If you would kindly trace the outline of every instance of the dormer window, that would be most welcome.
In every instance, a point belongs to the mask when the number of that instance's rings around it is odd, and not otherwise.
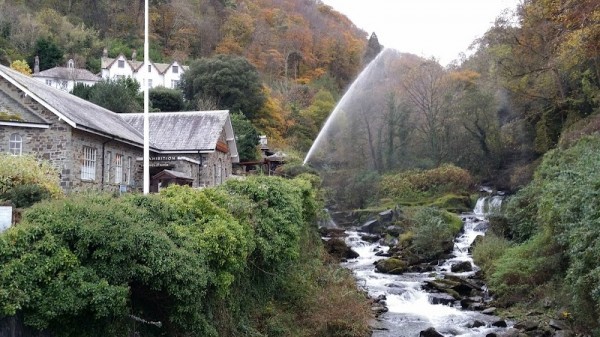
[[[174,65],[172,67],[172,72],[174,73],[178,73],[179,67]]]
[[[123,60],[118,60],[118,68],[124,68],[125,66],[125,61]]]
[[[68,64],[67,62],[67,67],[71,69],[75,68],[74,67],[74,63],[73,59],[69,59]]]

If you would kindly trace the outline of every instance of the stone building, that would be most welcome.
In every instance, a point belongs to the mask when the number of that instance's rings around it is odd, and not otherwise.
[[[122,191],[142,189],[143,138],[140,125],[143,118],[141,114],[127,115],[115,113],[63,91],[48,86],[32,78],[0,65],[0,152],[8,152],[17,155],[30,154],[49,161],[59,170],[61,185],[66,192],[90,189]],[[238,161],[237,151],[228,111],[151,114],[150,147],[150,158],[153,168],[152,174],[156,176],[165,169],[196,187],[218,184],[230,177],[232,163]],[[152,181],[155,190],[164,185],[161,181]]]

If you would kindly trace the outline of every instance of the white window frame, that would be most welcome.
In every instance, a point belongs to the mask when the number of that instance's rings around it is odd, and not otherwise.
[[[15,134],[11,134],[9,141],[9,153],[15,156],[20,156],[22,155],[23,145],[23,140],[21,135],[17,133],[13,133]]]
[[[150,63],[148,66],[148,73],[151,73],[152,67],[152,66]]]
[[[116,154],[115,155],[115,183],[118,184],[122,183],[123,179],[123,155],[118,153]]]
[[[173,65],[172,68],[172,73],[176,74],[179,73],[179,67],[175,65]]]
[[[97,155],[96,149],[88,146],[83,146],[82,152],[83,158],[82,156],[81,177],[82,180],[93,181],[95,180],[96,166],[96,153]]]
[[[152,79],[148,79],[148,88],[153,88],[153,81]]]
[[[175,89],[179,84],[180,81],[178,80],[171,80],[171,87]]]
[[[111,151],[107,151],[106,153],[105,160],[105,181],[106,183],[110,183],[110,176],[111,178],[110,172],[112,161],[112,153]]]
[[[125,68],[125,61],[123,60],[118,60],[118,68]]]
[[[46,85],[51,86],[52,86],[52,80],[50,79],[46,79],[45,81]]]

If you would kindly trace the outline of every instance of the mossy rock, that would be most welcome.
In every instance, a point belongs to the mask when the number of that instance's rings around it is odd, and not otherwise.
[[[379,260],[376,264],[376,269],[378,272],[390,274],[401,274],[405,272],[408,266],[408,262],[395,258],[389,258],[387,259]]]
[[[472,210],[472,206],[471,199],[468,195],[446,194],[438,198],[433,201],[430,206],[436,207],[442,209],[455,213],[468,212]]]

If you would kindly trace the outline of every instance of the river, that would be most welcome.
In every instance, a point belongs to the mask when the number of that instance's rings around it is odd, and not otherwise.
[[[479,268],[473,264],[473,271],[453,274],[450,267],[458,262],[468,261],[474,263],[468,249],[478,235],[484,235],[487,227],[486,213],[492,208],[500,205],[501,197],[480,198],[473,212],[460,215],[464,225],[464,229],[454,242],[453,257],[435,266],[433,272],[421,273],[405,273],[401,275],[392,275],[375,272],[374,263],[383,257],[375,255],[379,252],[385,252],[389,247],[363,241],[359,232],[347,230],[346,242],[361,256],[343,263],[343,266],[352,270],[360,287],[364,288],[372,298],[384,297],[388,311],[379,316],[373,335],[375,337],[418,337],[421,331],[431,327],[444,336],[482,337],[492,333],[499,333],[505,329],[491,326],[500,319],[495,316],[484,314],[479,311],[463,310],[459,301],[447,300],[448,304],[434,304],[435,297],[444,295],[429,293],[424,290],[425,282],[441,278],[448,274],[466,278],[476,273]],[[472,325],[483,325],[478,327]]]

